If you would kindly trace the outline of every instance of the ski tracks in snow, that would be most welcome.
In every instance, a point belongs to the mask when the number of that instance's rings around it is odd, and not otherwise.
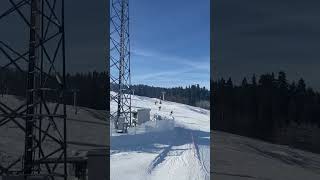
[[[191,131],[191,136],[193,145],[194,149],[193,147],[194,154],[196,157],[197,160],[198,158],[199,164],[200,164],[202,169],[205,173],[206,179],[210,179],[210,172],[204,163],[202,156],[203,157],[202,153],[200,153],[199,148],[196,142],[192,133]]]
[[[170,180],[176,179],[176,175],[180,174],[184,174],[186,176],[182,179],[199,180],[204,180],[202,179],[209,180],[210,178],[210,174],[207,168],[204,163],[201,150],[200,150],[192,133],[190,132],[190,137],[185,137],[186,134],[181,134],[180,135],[178,131],[176,135],[177,136],[173,137],[172,142],[179,141],[179,138],[190,138],[191,142],[187,144],[176,146],[171,144],[164,148],[154,159],[149,165],[146,173],[149,174],[145,177],[150,177],[149,180],[166,179]],[[167,172],[165,179],[163,175],[158,176],[158,172]]]

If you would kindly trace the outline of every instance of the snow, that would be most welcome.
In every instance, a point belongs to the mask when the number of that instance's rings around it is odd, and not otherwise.
[[[211,153],[213,161],[212,162],[212,172],[211,176],[215,179],[224,180],[242,180],[247,179],[276,180],[285,180],[283,179],[298,180],[305,179],[307,180],[320,179],[320,155],[296,149],[286,146],[273,144],[241,136],[218,131],[213,131],[212,134],[213,139],[212,140]]]
[[[107,114],[103,109],[102,111],[83,107],[78,107],[78,112],[76,115],[73,106],[67,106],[67,124],[68,132],[67,130],[68,154],[69,158],[74,152],[81,151],[85,151],[95,149],[106,149],[109,142],[108,134],[109,126],[106,120]],[[12,122],[10,122],[5,125],[0,127],[0,165],[7,166],[9,163],[18,158],[23,154],[24,148],[24,134],[21,129],[17,128],[17,125]],[[24,100],[11,95],[6,95],[3,97],[0,96],[0,101],[5,104],[12,109],[16,109],[22,104]],[[55,150],[55,147],[50,146],[48,142],[45,145],[45,149],[51,151]],[[49,109],[54,109],[54,104],[48,103]],[[25,122],[21,119],[17,119],[23,126]],[[62,121],[56,121],[57,125],[60,126],[62,125]]]
[[[156,99],[152,98],[133,96],[133,106],[137,107],[151,108],[151,117],[157,113],[169,119],[160,121],[150,121],[135,128],[130,128],[128,134],[120,134],[110,131],[111,139],[111,168],[111,180],[118,180],[126,179],[135,180],[151,180],[166,179],[183,180],[187,179],[196,180],[209,179],[210,161],[212,155],[212,170],[211,175],[214,179],[229,180],[259,179],[278,180],[288,179],[292,180],[309,179],[320,179],[320,155],[296,149],[286,146],[272,144],[240,136],[218,131],[211,132],[213,139],[210,139],[209,111],[203,109],[172,102],[164,101],[160,113],[158,109],[159,104],[155,105]],[[68,119],[67,123],[68,129],[68,155],[75,151],[105,148],[109,145],[108,130],[113,130],[105,120],[107,112],[87,108],[79,107],[78,114],[74,114],[73,106],[67,106]],[[24,134],[18,129],[14,123],[10,122],[5,126],[0,127],[0,164],[6,165],[7,161],[18,158],[23,153],[24,143]],[[16,109],[24,101],[13,96],[5,95],[0,100],[11,108]],[[169,116],[172,109],[174,120]],[[115,110],[115,106],[113,103],[110,109]],[[212,146],[209,150],[210,140]],[[53,107],[49,102],[49,107]]]
[[[110,166],[111,180],[120,180],[124,179],[137,180],[158,180],[162,179],[171,180],[210,180],[210,111],[182,104],[162,100],[162,104],[157,103],[155,106],[155,101],[159,101],[159,99],[137,96],[132,96],[132,102],[133,108],[150,108],[151,120],[156,113],[167,120],[149,121],[137,127],[129,128],[127,134],[120,134],[115,131],[112,124],[110,126],[110,149],[111,159]],[[115,111],[116,106],[115,102],[111,102],[111,111]],[[173,110],[173,116],[169,115]],[[162,106],[159,112],[159,106]]]

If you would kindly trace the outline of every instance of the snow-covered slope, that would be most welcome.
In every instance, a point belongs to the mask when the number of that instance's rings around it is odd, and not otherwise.
[[[106,149],[109,143],[108,138],[109,125],[106,121],[106,111],[95,110],[93,109],[81,107],[78,108],[78,112],[76,115],[73,106],[67,106],[67,134],[68,152],[68,156],[72,155],[76,151],[84,151],[94,149]],[[17,124],[10,122],[0,127],[0,164],[6,166],[8,162],[12,162],[18,158],[23,154],[24,148],[24,134],[21,129],[17,128]],[[7,105],[11,108],[14,109],[18,108],[22,103],[23,105],[23,100],[11,95],[5,95],[4,97],[0,97],[1,102]],[[21,119],[17,119],[23,126],[25,122]],[[53,106],[50,102],[48,105],[49,109],[53,109]],[[51,150],[56,150],[50,146],[45,147]],[[56,122],[58,126],[63,122]]]
[[[211,175],[213,179],[224,180],[251,180],[255,179],[264,180],[316,180],[320,179],[320,155],[288,147],[288,146],[273,144],[236,135],[218,131],[214,131],[212,134],[211,148],[212,164],[212,173]]]
[[[210,180],[210,111],[182,104],[165,101],[162,101],[162,104],[155,104],[159,99],[136,96],[132,96],[132,103],[135,108],[151,108],[151,119],[155,113],[167,118],[167,120],[155,121],[150,121],[144,124],[128,130],[128,134],[119,134],[115,132],[112,125],[110,127],[111,143],[110,147],[111,151],[111,180],[121,180],[125,179],[136,180],[142,180],[146,179],[151,180]],[[111,103],[111,111],[115,110],[117,104]],[[169,114],[173,111],[174,121]],[[161,106],[161,110],[159,112],[159,106]]]

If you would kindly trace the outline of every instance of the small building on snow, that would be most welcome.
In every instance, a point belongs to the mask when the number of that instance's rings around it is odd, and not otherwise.
[[[151,109],[147,108],[140,108],[142,109],[137,109],[136,112],[133,112],[133,116],[137,124],[139,125],[148,121],[150,121],[150,113]]]

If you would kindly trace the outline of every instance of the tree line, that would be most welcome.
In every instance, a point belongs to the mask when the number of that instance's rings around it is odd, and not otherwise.
[[[107,72],[97,72],[92,72],[83,73],[67,74],[66,77],[66,87],[68,92],[66,94],[66,103],[73,106],[73,95],[72,91],[75,90],[77,91],[77,106],[87,107],[95,109],[105,110],[107,107],[107,93],[106,89],[109,89],[108,84],[109,80]],[[0,75],[0,88],[1,94],[8,94],[13,95],[24,98],[26,95],[27,72],[22,72],[16,69],[2,69]],[[46,87],[52,87],[57,88],[56,81],[53,81],[54,75],[53,78],[47,82]],[[48,101],[54,100],[48,94]]]
[[[66,95],[66,103],[73,106],[73,90],[77,90],[77,105],[80,106],[103,110],[109,108],[108,98],[109,96],[109,89],[115,89],[115,85],[109,86],[109,77],[108,72],[92,72],[69,74],[66,75],[66,83],[68,91]],[[155,87],[141,84],[139,85],[132,85],[131,88],[134,92],[137,95],[155,98],[162,96],[162,92],[166,92],[165,97],[166,100],[200,107],[208,109],[210,108],[210,91],[204,87],[200,87],[199,84],[187,86],[185,88],[181,87],[167,88]],[[2,94],[6,93],[20,97],[26,97],[26,91],[27,73],[14,69],[3,69],[0,73],[0,90]],[[57,87],[53,76],[51,80],[47,82],[47,87]],[[47,97],[49,101],[53,99]]]
[[[187,87],[177,87],[169,88],[157,87],[139,84],[135,85],[132,85],[131,88],[135,95],[144,96],[154,98],[162,98],[162,92],[165,92],[165,100],[181,103],[193,106],[197,106],[203,108],[210,109],[210,91],[204,87],[200,87],[200,85],[199,84],[186,86]],[[116,89],[115,84],[111,85],[111,90],[115,90]]]
[[[291,134],[283,134],[293,123],[298,127],[308,124],[311,127],[320,127],[320,93],[309,87],[307,87],[305,81],[301,79],[291,82],[288,81],[285,72],[280,72],[276,75],[273,73],[262,74],[258,79],[254,74],[249,81],[245,77],[240,85],[234,85],[231,78],[227,80],[221,79],[215,82],[211,81],[211,85],[213,88],[213,100],[211,129],[220,130],[224,131],[277,143],[281,136],[295,136]],[[320,148],[320,142],[318,144]]]

